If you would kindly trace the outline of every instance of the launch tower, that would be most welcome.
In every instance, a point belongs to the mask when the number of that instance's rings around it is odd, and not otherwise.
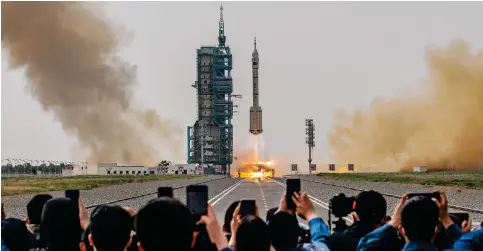
[[[233,160],[233,127],[231,121],[233,117],[234,107],[232,98],[239,95],[233,95],[233,84],[231,75],[232,65],[232,56],[229,46],[225,45],[226,37],[224,33],[223,7],[221,4],[220,9],[220,15],[218,41],[218,46],[203,46],[197,49],[197,81],[191,86],[197,89],[197,96],[198,118],[194,125],[187,128],[188,151],[188,163],[197,163],[205,165],[221,166],[221,170],[229,172],[229,167]]]

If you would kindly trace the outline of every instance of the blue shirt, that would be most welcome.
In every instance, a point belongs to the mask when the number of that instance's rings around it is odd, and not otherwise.
[[[455,242],[453,246],[454,250],[483,250],[483,228],[479,228],[481,229],[464,234],[459,240]]]
[[[370,233],[361,239],[358,245],[357,251],[376,250],[398,250],[398,248],[393,244],[398,242],[398,237],[397,230],[389,224],[387,224]],[[410,242],[405,244],[401,251],[425,250],[430,251],[435,251],[437,250],[436,246],[432,243]],[[460,238],[462,234],[461,229],[455,224],[451,224],[446,231],[448,236],[450,240],[456,240]]]

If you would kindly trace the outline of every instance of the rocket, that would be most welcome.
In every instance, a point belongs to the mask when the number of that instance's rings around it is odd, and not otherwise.
[[[256,48],[256,37],[254,40],[254,49],[252,55],[252,69],[253,79],[252,77],[253,85],[253,103],[250,109],[250,125],[249,132],[255,135],[263,133],[262,124],[262,110],[259,104],[258,76],[259,60],[258,52]]]

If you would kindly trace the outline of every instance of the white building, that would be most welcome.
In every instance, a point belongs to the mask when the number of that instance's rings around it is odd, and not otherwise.
[[[423,166],[416,166],[414,167],[413,168],[413,172],[426,172],[427,170],[427,168]]]
[[[203,168],[198,164],[170,164],[168,167],[168,174],[203,174]]]
[[[97,174],[100,175],[151,175],[164,174],[164,168],[155,167],[137,166],[119,165],[116,163],[100,163],[97,167]],[[197,164],[170,164],[167,169],[167,174],[203,174],[203,169]]]

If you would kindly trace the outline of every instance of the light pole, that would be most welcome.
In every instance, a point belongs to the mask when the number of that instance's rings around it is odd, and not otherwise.
[[[313,119],[306,119],[305,123],[306,123],[307,128],[306,129],[306,136],[307,134],[306,141],[307,145],[308,143],[309,151],[309,156],[308,160],[309,166],[309,174],[313,173],[312,172],[311,168],[312,158],[312,148],[316,146],[315,145],[314,138],[315,140],[314,128]]]

